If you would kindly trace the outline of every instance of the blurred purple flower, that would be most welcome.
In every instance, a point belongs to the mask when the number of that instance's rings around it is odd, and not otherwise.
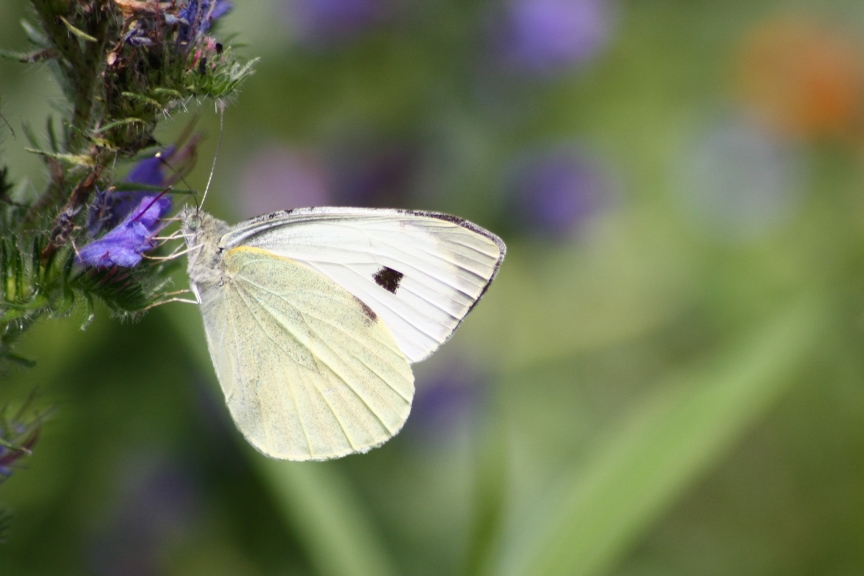
[[[333,156],[331,171],[334,175],[334,200],[340,205],[371,207],[401,207],[406,205],[408,196],[416,186],[422,160],[422,151],[418,145],[404,142],[366,142],[354,143],[337,150]]]
[[[406,425],[411,436],[419,439],[423,442],[439,443],[455,432],[472,426],[476,420],[475,416],[483,402],[486,392],[486,378],[478,368],[464,361],[458,360],[445,364],[440,362],[433,371],[419,377],[416,395],[413,404],[411,417]]]
[[[516,72],[546,75],[565,70],[593,58],[607,45],[610,36],[612,23],[612,8],[609,0],[509,0],[501,27],[496,34],[497,50],[503,66]]]
[[[296,33],[301,42],[311,46],[324,46],[341,43],[354,39],[384,19],[387,11],[384,0],[284,0],[284,12],[290,26]]]
[[[806,166],[802,165],[801,158],[790,145],[776,137],[761,124],[742,118],[731,118],[713,124],[699,134],[685,153],[685,180],[681,187],[686,192],[685,203],[699,222],[699,229],[715,233],[732,240],[748,240],[771,232],[790,219],[800,205],[803,195]]]
[[[233,7],[231,3],[226,0],[189,0],[177,13],[177,18],[181,19],[178,38],[181,43],[191,43],[207,33],[214,21],[228,13]]]
[[[86,266],[99,267],[109,267],[115,265],[123,267],[134,267],[141,261],[144,252],[151,250],[156,244],[154,237],[159,228],[161,217],[171,209],[171,199],[163,194],[157,195],[142,195],[138,204],[119,225],[97,240],[91,242],[80,249],[77,256],[78,260]]]
[[[174,549],[191,534],[200,517],[201,500],[195,480],[188,470],[178,463],[160,455],[153,456],[138,454],[136,458],[115,473],[114,494],[107,522],[94,537],[91,546],[92,573],[106,576],[123,575],[147,576],[164,573],[164,559],[166,552]]]
[[[517,162],[509,185],[511,217],[515,223],[535,235],[553,238],[563,238],[568,236],[612,201],[614,192],[610,176],[601,161],[575,147],[562,147],[528,156]]]
[[[327,172],[313,154],[300,150],[279,146],[270,146],[255,153],[247,162],[242,174],[239,188],[240,192],[237,196],[242,205],[238,207],[243,214],[251,216],[298,207],[319,206],[331,204]]]

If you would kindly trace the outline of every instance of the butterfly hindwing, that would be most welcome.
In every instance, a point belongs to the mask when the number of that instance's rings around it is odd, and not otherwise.
[[[241,245],[226,251],[221,261],[227,282],[202,294],[202,311],[211,355],[231,413],[239,429],[258,450],[272,457],[295,460],[326,459],[368,450],[398,433],[409,413],[414,390],[411,366],[388,328],[373,310],[349,291],[303,264],[260,248]]]

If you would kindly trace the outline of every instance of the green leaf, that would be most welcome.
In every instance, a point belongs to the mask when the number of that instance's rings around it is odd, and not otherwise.
[[[90,42],[98,42],[97,38],[94,37],[77,28],[70,23],[67,19],[61,16],[59,18],[70,32],[77,37],[85,41]]]
[[[125,118],[108,123],[94,131],[94,133],[99,134],[106,132],[111,129],[119,126],[131,124],[137,124],[146,125],[147,123],[146,121],[138,118]]]
[[[31,153],[46,157],[51,158],[74,165],[90,167],[94,166],[94,161],[92,157],[88,155],[78,155],[74,154],[58,153],[27,147],[25,147],[24,150]]]
[[[398,573],[378,537],[376,528],[369,522],[366,511],[336,463],[295,463],[272,460],[255,453],[252,458],[268,484],[285,518],[292,526],[295,533],[306,546],[311,561],[319,574],[337,576],[394,575]]]
[[[808,299],[787,309],[736,342],[735,346],[704,364],[668,380],[652,399],[641,404],[621,426],[615,428],[584,463],[565,478],[563,491],[548,498],[545,518],[536,522],[522,522],[513,540],[502,545],[503,559],[494,573],[505,574],[587,576],[605,574],[694,481],[726,454],[732,445],[796,381],[795,374],[822,333],[827,315],[826,306]]]

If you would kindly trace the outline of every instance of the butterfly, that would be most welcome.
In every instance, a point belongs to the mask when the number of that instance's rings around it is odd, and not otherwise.
[[[500,237],[464,219],[441,213],[390,209],[318,207],[272,213],[231,226],[196,208],[188,207],[181,212],[181,231],[188,247],[188,273],[192,290],[200,306],[210,355],[229,410],[239,430],[256,449],[269,457],[291,460],[326,460],[376,448],[399,432],[408,417],[415,392],[411,364],[425,359],[448,339],[485,292],[496,275],[507,250]]]

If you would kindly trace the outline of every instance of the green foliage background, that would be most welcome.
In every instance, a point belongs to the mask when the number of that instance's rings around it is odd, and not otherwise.
[[[853,37],[864,29],[864,10],[854,3],[755,2],[620,1],[609,47],[586,67],[553,81],[520,84],[507,107],[484,103],[474,26],[490,3],[446,1],[418,4],[407,24],[390,27],[337,49],[309,52],[294,45],[267,3],[239,2],[221,30],[235,33],[248,57],[263,58],[240,97],[225,113],[224,139],[207,209],[231,221],[249,217],[237,195],[244,163],[258,149],[274,141],[318,151],[355,136],[431,142],[442,151],[413,207],[457,213],[502,234],[510,250],[499,277],[456,336],[433,359],[416,367],[420,388],[449,365],[466,360],[489,381],[467,424],[431,432],[410,419],[403,433],[380,449],[334,462],[305,464],[268,461],[247,446],[228,420],[206,352],[198,310],[181,304],[159,307],[135,323],[119,323],[103,308],[84,333],[80,316],[40,324],[27,335],[19,352],[38,361],[34,369],[13,368],[2,377],[0,401],[21,400],[35,387],[56,410],[26,466],[0,487],[0,500],[15,509],[7,543],[0,545],[0,574],[116,574],[105,566],[145,566],[154,574],[463,574],[467,575],[856,574],[864,571],[864,361],[862,357],[864,214],[861,148],[829,139],[805,142],[796,151],[796,162],[806,168],[801,205],[781,225],[753,238],[732,241],[706,232],[686,206],[686,151],[699,129],[734,108],[730,77],[743,37],[760,22],[789,13],[843,23]],[[596,218],[583,238],[565,241],[540,240],[523,233],[505,210],[501,191],[510,158],[525,148],[574,140],[600,151],[620,190],[616,206]],[[0,61],[0,110],[16,131],[23,121],[39,126],[61,95],[45,71]],[[44,184],[39,161],[23,152],[24,138],[6,132],[0,145],[13,176]],[[219,118],[203,107],[200,125],[208,135],[189,183],[203,189],[218,137]],[[23,2],[0,0],[0,37],[6,47],[22,43]],[[162,129],[168,143],[189,120],[178,112]]]

